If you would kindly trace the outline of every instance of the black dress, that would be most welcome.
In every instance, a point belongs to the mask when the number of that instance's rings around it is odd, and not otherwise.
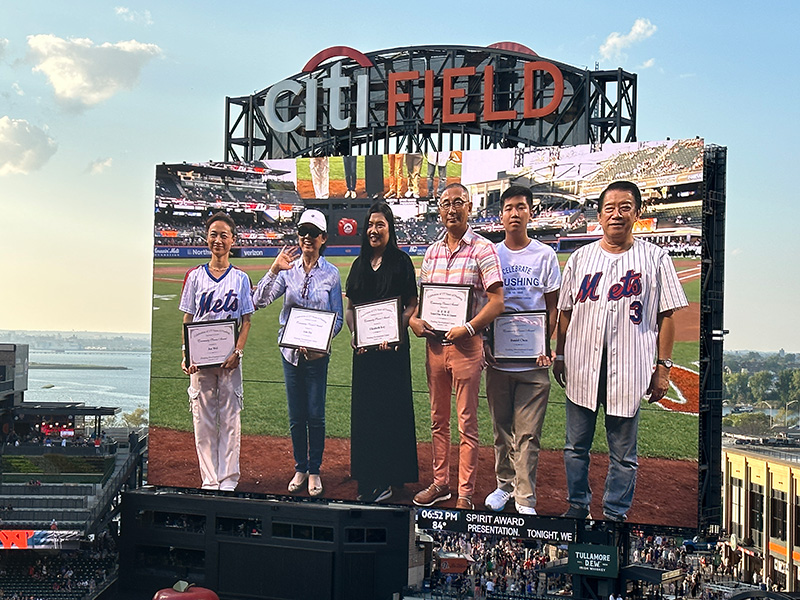
[[[418,471],[408,335],[406,331],[402,342],[396,351],[371,350],[363,354],[353,353],[351,417],[351,476],[359,482],[359,491],[418,481]],[[351,278],[359,272],[363,281],[347,280],[347,297],[355,304],[400,296],[403,307],[416,295],[416,281],[414,267],[408,255],[398,250],[391,252],[387,249],[380,267],[374,272],[370,267],[359,269],[357,264],[363,257],[357,258],[351,270]]]

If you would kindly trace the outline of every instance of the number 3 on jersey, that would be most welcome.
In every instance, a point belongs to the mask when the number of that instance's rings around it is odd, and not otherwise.
[[[643,306],[639,300],[631,302],[629,310],[630,310],[629,318],[633,324],[637,325],[641,324],[642,320],[642,316]]]

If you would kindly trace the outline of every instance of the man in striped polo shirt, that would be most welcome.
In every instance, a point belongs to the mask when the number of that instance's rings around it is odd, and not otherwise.
[[[588,518],[591,495],[588,478],[591,447],[599,405],[604,405],[606,432],[609,450],[609,465],[603,499],[604,518],[624,522],[632,503],[637,469],[637,439],[640,401],[648,393],[650,403],[660,401],[668,390],[674,335],[674,312],[688,303],[672,262],[665,250],[651,243],[633,238],[633,228],[642,211],[641,192],[634,183],[616,180],[604,190],[598,201],[603,237],[598,241],[581,248],[571,255],[564,269],[558,307],[560,311],[554,372],[557,383],[566,388],[566,439],[564,457],[567,479],[569,508],[564,517]]]
[[[473,231],[467,224],[472,207],[468,190],[463,185],[455,183],[446,187],[438,204],[440,216],[446,229],[446,237],[428,247],[422,264],[420,282],[471,285],[473,294],[469,320],[464,325],[451,328],[442,339],[427,322],[419,318],[419,313],[409,320],[414,334],[427,339],[426,363],[431,405],[433,472],[433,483],[414,497],[414,504],[427,507],[450,498],[449,473],[451,396],[455,389],[460,439],[459,454],[459,482],[456,508],[474,509],[472,499],[477,472],[478,444],[477,409],[481,375],[484,365],[482,337],[477,334],[500,314],[504,308],[501,269],[498,254],[493,244]]]

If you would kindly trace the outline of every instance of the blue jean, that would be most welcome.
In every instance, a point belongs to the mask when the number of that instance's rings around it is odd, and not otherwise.
[[[626,515],[632,504],[638,467],[637,446],[639,410],[630,418],[605,415],[606,436],[609,449],[609,464],[603,499],[603,509],[605,517],[617,519]],[[588,509],[591,502],[591,493],[589,482],[590,449],[593,440],[598,412],[576,405],[567,398],[566,407],[566,438],[564,457],[568,490],[568,501],[571,506]],[[598,407],[606,404],[606,378],[602,368],[598,391]]]
[[[309,362],[301,356],[296,367],[282,357],[287,396],[289,422],[296,472],[319,474],[324,449],[325,435],[325,403],[329,355]]]
[[[351,156],[347,155],[342,157],[344,169],[346,186],[348,191],[355,191],[357,180],[357,156]]]

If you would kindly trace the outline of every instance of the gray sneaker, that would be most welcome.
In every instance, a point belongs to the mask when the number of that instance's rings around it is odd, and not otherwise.
[[[592,519],[589,509],[585,507],[570,505],[567,511],[561,515],[563,517],[579,519]]]
[[[614,514],[606,513],[604,511],[604,519],[609,521],[618,522],[624,522],[627,520],[627,516],[623,514],[623,515]]]

